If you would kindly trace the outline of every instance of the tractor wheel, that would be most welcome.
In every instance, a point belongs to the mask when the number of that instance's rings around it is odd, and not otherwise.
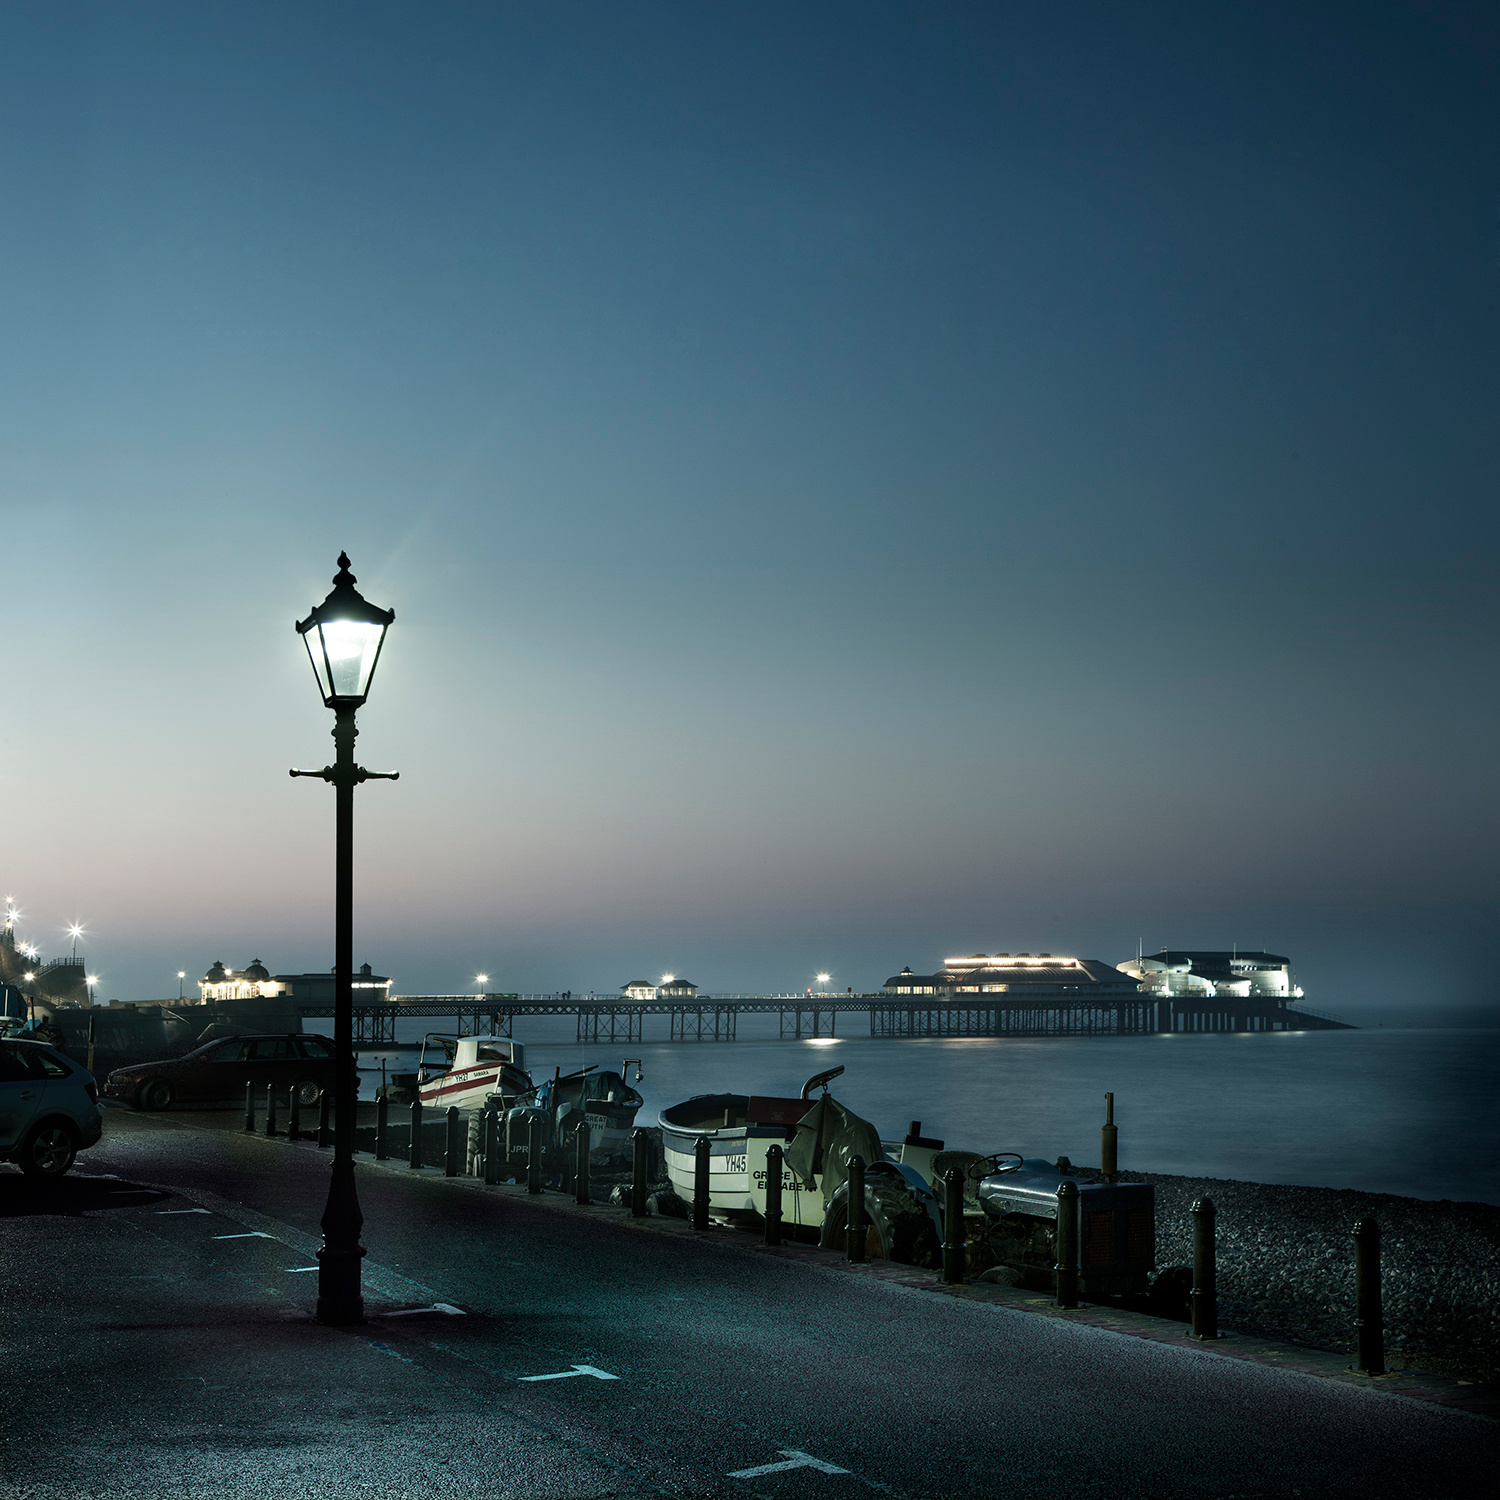
[[[926,1209],[905,1181],[883,1176],[867,1177],[865,1194],[866,1250],[867,1259],[884,1259],[917,1266],[934,1267],[941,1261],[941,1246],[938,1234]],[[837,1194],[824,1219],[820,1242],[826,1248],[847,1249],[847,1186]]]

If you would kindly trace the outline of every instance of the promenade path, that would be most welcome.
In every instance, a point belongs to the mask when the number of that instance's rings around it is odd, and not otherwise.
[[[361,1166],[370,1322],[358,1330],[326,1330],[310,1320],[317,1276],[309,1268],[328,1174],[328,1153],[235,1133],[222,1118],[108,1112],[105,1142],[83,1157],[70,1180],[41,1192],[0,1168],[0,1234],[7,1270],[0,1327],[4,1343],[4,1496],[447,1497],[725,1496],[1100,1497],[1473,1496],[1491,1492],[1498,1433],[1493,1421],[1439,1405],[1073,1321],[946,1296],[755,1249],[742,1234],[695,1235],[679,1222],[630,1223],[618,1209],[582,1211],[398,1166]]]

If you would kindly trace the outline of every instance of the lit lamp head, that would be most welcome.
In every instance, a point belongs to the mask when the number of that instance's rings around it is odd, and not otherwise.
[[[357,591],[347,555],[341,552],[332,592],[295,628],[304,640],[325,706],[335,709],[357,709],[366,699],[387,628],[394,619],[394,610],[383,610],[369,603]]]

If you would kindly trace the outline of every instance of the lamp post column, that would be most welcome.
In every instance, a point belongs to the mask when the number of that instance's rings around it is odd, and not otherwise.
[[[356,1104],[352,1009],[352,892],[354,788],[359,778],[354,757],[355,709],[337,708],[334,731],[336,758],[332,776],[336,797],[334,1088],[334,1152],[329,1193],[321,1223],[325,1241],[317,1254],[319,1265],[318,1321],[326,1324],[346,1325],[364,1322],[360,1261],[367,1252],[360,1242],[363,1219],[356,1193],[353,1156]]]

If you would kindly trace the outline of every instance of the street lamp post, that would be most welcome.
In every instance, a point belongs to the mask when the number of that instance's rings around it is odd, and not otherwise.
[[[184,991],[185,971],[177,971],[177,976],[179,979],[179,1000],[181,1001],[184,997]]]
[[[290,775],[320,778],[335,786],[336,818],[334,1039],[336,1059],[334,1090],[334,1153],[328,1197],[321,1223],[324,1243],[317,1253],[319,1268],[317,1319],[324,1324],[347,1325],[364,1322],[360,1262],[366,1252],[359,1239],[363,1221],[357,1198],[353,1158],[356,1075],[353,1052],[352,985],[352,871],[353,797],[355,785],[368,779],[397,779],[397,773],[372,773],[355,764],[356,712],[366,699],[387,628],[395,613],[372,605],[357,592],[346,554],[341,553],[333,590],[296,628],[307,648],[324,704],[334,712],[335,763],[320,770],[292,770]]]

